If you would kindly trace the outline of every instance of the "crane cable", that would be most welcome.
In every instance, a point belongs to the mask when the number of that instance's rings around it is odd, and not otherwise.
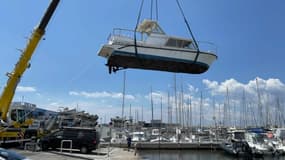
[[[186,18],[182,8],[179,2],[179,0],[176,0],[178,6],[183,17],[186,24],[188,30],[190,34],[193,39],[195,46],[197,50],[197,54],[195,58],[194,63],[196,62],[199,56],[200,52],[198,44],[192,32],[189,24]]]
[[[144,0],[142,0],[140,7],[139,12],[137,19],[137,21],[134,32],[134,41],[135,53],[136,57],[138,55],[137,46],[137,42],[136,35],[137,29],[140,19],[141,15],[144,2]]]
[[[158,21],[158,0],[155,0],[155,13],[156,15],[155,20]],[[153,0],[151,0],[151,6],[150,15],[150,19],[153,20]]]
[[[153,15],[152,17],[153,13],[152,14],[153,10],[153,0],[151,0],[151,5],[150,10],[151,8],[150,13],[150,18],[152,21]]]
[[[158,21],[158,0],[156,0],[156,21]]]

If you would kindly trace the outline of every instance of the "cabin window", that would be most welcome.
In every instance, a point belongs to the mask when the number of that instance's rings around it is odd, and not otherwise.
[[[11,120],[20,122],[21,123],[25,121],[27,115],[26,114],[25,110],[17,109],[13,109],[11,112]]]
[[[237,139],[239,139],[240,140],[245,138],[244,133],[242,132],[238,132],[234,134],[234,138]]]
[[[17,121],[17,115],[16,110],[12,110],[11,113],[11,118],[13,121]]]
[[[165,45],[171,47],[184,48],[188,48],[191,43],[191,41],[187,41],[179,39],[177,39],[169,38],[166,43]]]

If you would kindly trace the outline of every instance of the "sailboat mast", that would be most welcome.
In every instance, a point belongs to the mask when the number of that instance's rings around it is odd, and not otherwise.
[[[227,113],[226,117],[227,115],[228,125],[231,126],[231,115],[230,104],[229,100],[230,102],[229,97],[229,91],[227,86],[227,102],[226,109],[227,107],[227,111],[226,115]]]
[[[181,95],[180,110],[180,117],[183,129],[185,126],[185,117],[184,102],[184,94],[183,87],[183,83],[181,83]]]
[[[132,116],[132,107],[130,103],[129,110],[129,119],[132,124],[133,119]]]
[[[258,115],[259,119],[259,122],[257,122],[261,125],[259,126],[263,126],[263,112],[262,111],[263,107],[262,109],[261,99],[260,90],[259,89],[258,78],[256,78],[256,85],[257,89],[258,103],[258,107],[259,117]]]
[[[144,121],[144,117],[142,116],[144,116],[143,111],[143,104],[141,107],[141,121],[143,122]]]
[[[168,125],[172,124],[172,112],[170,104],[170,99],[169,90],[168,93],[167,103],[168,109]]]
[[[282,127],[282,123],[284,120],[283,115],[282,117],[283,113],[282,115],[283,111],[280,106],[280,101],[278,96],[277,98],[277,105],[276,103],[277,107],[277,109],[278,117],[277,115],[278,120],[276,124],[277,126]]]
[[[189,116],[190,120],[190,128],[194,127],[191,125],[193,125],[192,120],[192,103],[191,96],[189,96],[189,106],[190,118]],[[189,130],[192,131],[192,129]]]
[[[178,113],[177,100],[177,92],[176,88],[177,90],[176,85],[176,74],[174,74],[174,89],[175,103],[175,112],[176,120],[176,124],[178,124]]]
[[[124,120],[124,112],[125,98],[125,89],[126,75],[126,71],[124,71],[123,78],[123,94],[122,107],[122,113],[121,116],[123,122]]]
[[[202,128],[202,115],[203,115],[202,111],[203,101],[202,92],[201,90],[200,103],[200,113],[199,126],[201,130]]]
[[[151,88],[151,109],[152,115],[151,120],[152,126],[153,128],[153,119],[154,121],[153,117],[154,119],[153,110],[153,104],[152,91],[152,86]]]
[[[247,123],[246,112],[247,114],[246,109],[245,94],[245,90],[243,90],[242,99],[242,108],[240,112],[240,125],[242,128],[246,128],[247,124],[246,121]]]
[[[214,125],[212,126],[216,127],[216,113],[215,102],[215,98],[213,98],[213,117]]]
[[[160,116],[161,124],[163,120],[162,119],[162,95],[161,97],[161,118]]]
[[[190,122],[190,97],[189,95],[187,103],[189,105],[185,107],[187,107],[186,110],[186,123],[187,131],[189,129],[190,125],[189,120]]]

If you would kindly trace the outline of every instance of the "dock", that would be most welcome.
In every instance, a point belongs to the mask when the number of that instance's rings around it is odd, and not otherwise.
[[[30,159],[52,160],[74,160],[78,159],[89,160],[102,159],[106,160],[110,159],[113,160],[134,160],[139,159],[137,155],[135,154],[135,150],[133,149],[132,148],[129,152],[127,149],[123,148],[116,148],[110,147],[112,148],[102,148],[92,152],[93,153],[87,154],[82,154],[77,151],[71,151],[73,152],[65,151],[66,152],[55,151],[41,152],[43,151],[37,152],[32,152],[32,151],[13,149],[17,152],[25,156]]]
[[[160,142],[151,142],[153,143],[145,142],[142,142],[134,144],[137,149],[140,150],[153,150],[162,149],[167,150],[167,149],[171,150],[175,150],[179,149],[183,150],[184,149],[199,149],[212,150],[219,149],[219,144],[221,143],[213,142],[200,142],[182,143],[164,142],[158,143]]]
[[[187,149],[191,149],[195,150],[196,149],[213,150],[220,149],[220,142],[183,142],[179,143],[171,142],[134,142],[132,143],[132,147],[133,149],[142,150],[156,150],[161,149],[168,150],[173,150],[182,149],[180,150]],[[99,146],[106,147],[110,146],[112,147],[127,148],[127,144],[125,143],[103,143]]]

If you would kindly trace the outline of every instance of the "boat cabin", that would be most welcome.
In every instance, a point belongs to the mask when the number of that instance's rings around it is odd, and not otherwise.
[[[137,30],[135,32],[140,33],[141,37],[139,40],[137,40],[138,45],[143,44],[155,46],[175,47],[176,48],[190,48],[194,49],[194,47],[192,44],[192,40],[190,39],[186,39],[178,37],[170,36],[166,35],[164,31],[161,28],[156,21],[150,20],[145,20],[139,25]],[[113,36],[112,34],[110,41],[109,39],[109,44],[134,44],[134,40],[133,35],[135,31],[131,30],[116,28],[113,31]]]

